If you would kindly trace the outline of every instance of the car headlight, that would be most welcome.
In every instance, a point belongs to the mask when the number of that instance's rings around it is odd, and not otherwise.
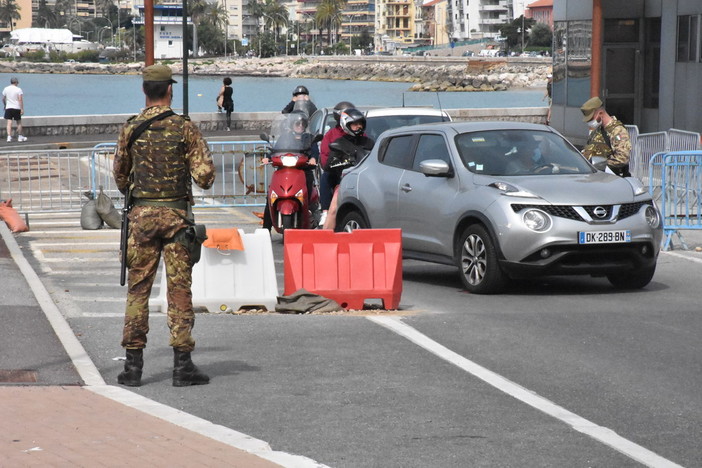
[[[552,223],[551,219],[549,215],[543,211],[535,209],[528,209],[522,214],[522,219],[526,227],[536,232],[544,232],[550,229]]]
[[[521,189],[511,184],[504,182],[500,181],[496,181],[488,185],[500,191],[501,191],[503,195],[515,197],[532,198],[539,198],[538,196],[530,192]]]
[[[648,205],[645,210],[645,214],[646,220],[650,227],[655,228],[659,227],[660,223],[660,217],[657,210],[654,206]]]

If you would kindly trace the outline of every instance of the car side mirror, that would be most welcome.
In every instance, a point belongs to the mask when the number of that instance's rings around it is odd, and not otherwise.
[[[593,156],[590,161],[593,166],[598,170],[601,171],[605,171],[607,167],[607,158],[600,156]]]
[[[432,159],[423,161],[419,164],[419,168],[421,173],[428,177],[452,177],[453,173],[448,163],[442,160],[438,159]]]

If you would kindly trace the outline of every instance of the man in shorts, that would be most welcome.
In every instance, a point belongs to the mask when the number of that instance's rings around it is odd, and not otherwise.
[[[17,141],[20,142],[28,141],[26,137],[22,135],[22,128],[21,117],[24,112],[23,93],[21,89],[18,85],[20,81],[14,77],[11,80],[11,85],[7,87],[2,91],[4,108],[5,108],[4,117],[7,121],[7,141],[12,142],[12,122],[13,120],[17,121]]]

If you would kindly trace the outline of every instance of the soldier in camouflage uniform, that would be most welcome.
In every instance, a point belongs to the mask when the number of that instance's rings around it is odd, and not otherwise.
[[[184,117],[177,115],[170,110],[173,80],[170,68],[163,65],[152,65],[143,70],[143,89],[146,99],[146,107],[140,114],[129,119],[120,132],[113,168],[116,185],[123,194],[130,188],[132,197],[132,207],[129,213],[129,232],[127,256],[128,276],[128,293],[122,343],[127,355],[124,370],[118,377],[119,384],[140,387],[143,364],[143,349],[146,345],[148,330],[148,301],[162,252],[166,266],[168,313],[167,319],[170,332],[170,345],[174,350],[173,386],[185,386],[209,383],[209,377],[199,371],[190,358],[195,343],[190,333],[194,324],[191,288],[192,265],[189,252],[179,241],[188,225],[186,218],[192,220],[191,180],[204,189],[211,187],[215,177],[214,165],[207,144],[197,126]],[[130,143],[131,135],[140,124],[156,116],[161,117],[152,121],[135,140]]]
[[[583,121],[587,123],[590,130],[587,142],[582,152],[589,160],[594,156],[600,156],[607,159],[607,166],[616,174],[623,177],[630,177],[629,166],[629,158],[632,147],[629,134],[623,123],[614,116],[610,116],[606,111],[600,97],[593,97],[580,107],[583,114]]]

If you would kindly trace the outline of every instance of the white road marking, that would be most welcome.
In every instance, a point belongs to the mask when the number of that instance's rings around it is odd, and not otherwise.
[[[675,257],[687,260],[694,262],[701,263],[702,265],[702,259],[681,254],[676,252],[666,251],[662,251],[661,253]]]
[[[681,466],[639,445],[620,436],[610,429],[600,426],[573,413],[568,410],[504,377],[487,369],[452,351],[403,322],[399,317],[383,317],[371,316],[366,318],[392,331],[485,382],[497,389],[534,408],[565,423],[577,431],[585,434],[631,458],[647,466],[659,468],[666,467],[682,468]]]

